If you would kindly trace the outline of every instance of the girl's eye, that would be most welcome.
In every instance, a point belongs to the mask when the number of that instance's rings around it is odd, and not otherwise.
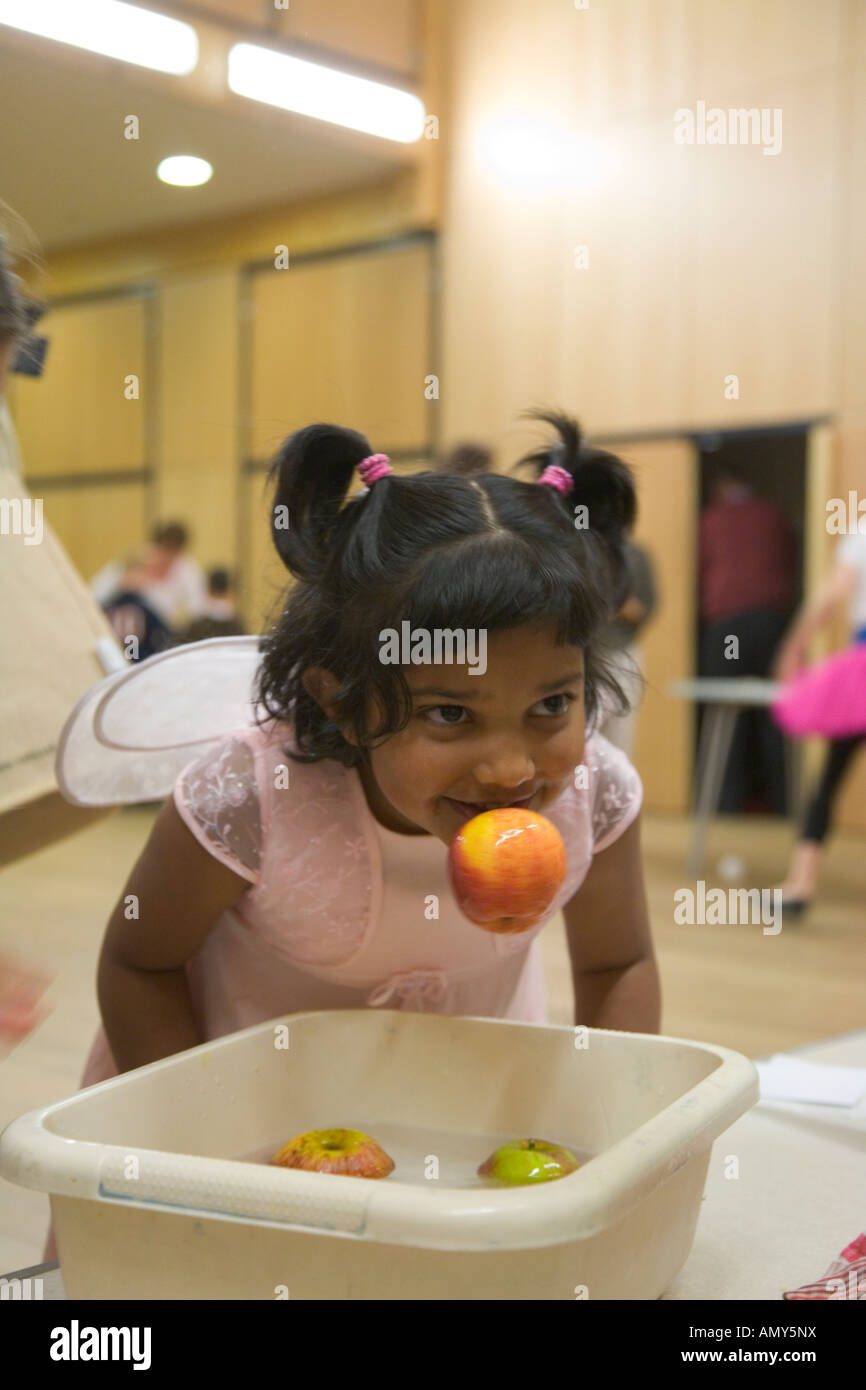
[[[558,693],[544,698],[539,704],[546,707],[542,711],[535,707],[533,711],[543,718],[559,717],[567,713],[572,703],[576,700],[577,696],[570,693]],[[442,721],[429,717],[444,711],[444,714],[454,713],[458,715],[467,713],[465,707],[457,705],[440,705],[435,707],[431,707],[421,712],[422,716],[437,727],[457,727],[462,721],[458,719],[443,717]],[[564,707],[553,709],[549,707],[551,701],[567,701]]]
[[[570,693],[562,692],[546,697],[539,703],[546,706],[550,701],[565,700],[569,702],[564,706],[558,709],[552,710],[548,708],[545,713],[549,717],[553,717],[567,713],[571,705],[576,697]]]
[[[441,705],[436,707],[431,707],[422,712],[425,716],[444,711],[461,713],[465,713],[465,707],[457,705]],[[437,720],[429,721],[440,727],[451,726],[455,726],[459,721],[451,719],[446,719],[442,724]]]

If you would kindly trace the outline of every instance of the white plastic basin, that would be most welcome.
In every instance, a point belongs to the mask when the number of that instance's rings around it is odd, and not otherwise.
[[[396,1011],[338,1010],[291,1015],[227,1036],[95,1086],[14,1120],[0,1136],[0,1174],[13,1183],[48,1192],[67,1296],[85,1299],[652,1299],[662,1295],[691,1249],[713,1141],[759,1098],[758,1072],[750,1060],[726,1048],[656,1035],[590,1030],[584,1037],[567,1027]],[[250,1155],[271,1153],[299,1132],[332,1127],[358,1128],[376,1138],[397,1162],[389,1178],[374,1180],[288,1170],[249,1160]],[[516,1189],[492,1186],[474,1174],[479,1163],[507,1138],[551,1139],[586,1159],[576,1173],[554,1181]]]

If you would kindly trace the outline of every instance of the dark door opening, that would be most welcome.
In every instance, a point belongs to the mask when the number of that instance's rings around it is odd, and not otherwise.
[[[694,440],[700,459],[699,588],[695,670],[705,677],[745,676],[770,678],[775,652],[803,592],[807,444],[809,425],[698,435]],[[783,739],[767,710],[753,709],[739,716],[718,806],[722,814],[788,814],[793,789],[787,786]]]

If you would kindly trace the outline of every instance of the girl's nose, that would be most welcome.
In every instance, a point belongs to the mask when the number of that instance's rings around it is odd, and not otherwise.
[[[533,758],[524,752],[512,749],[478,763],[475,768],[474,775],[479,787],[494,786],[504,789],[515,788],[526,782],[531,782],[535,776],[535,764]]]

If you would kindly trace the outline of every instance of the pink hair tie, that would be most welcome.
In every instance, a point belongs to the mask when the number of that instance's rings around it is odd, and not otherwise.
[[[389,457],[384,454],[374,454],[361,461],[357,467],[364,482],[368,487],[379,478],[392,472]]]
[[[574,487],[574,480],[568,471],[557,465],[548,465],[538,479],[539,483],[552,486],[565,496],[572,492]]]

